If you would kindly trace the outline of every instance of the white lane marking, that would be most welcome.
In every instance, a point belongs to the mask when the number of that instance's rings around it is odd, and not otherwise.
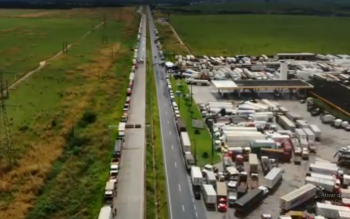
[[[171,135],[171,131],[169,131],[169,135]]]
[[[194,206],[195,211],[196,210],[196,206]]]
[[[181,191],[181,187],[179,183],[178,188],[179,186],[179,191]]]
[[[192,198],[192,201],[195,202],[194,198]],[[194,209],[196,209],[196,206],[194,206]]]
[[[169,121],[166,122],[169,124]]]
[[[177,168],[177,166],[176,162],[174,162],[175,168]]]
[[[167,111],[165,112],[166,114],[167,116]]]
[[[196,211],[195,214],[197,218],[198,216],[197,212]]]
[[[171,145],[172,149],[174,149],[173,144],[172,147]]]
[[[185,211],[184,205],[182,205],[182,210]]]
[[[165,106],[166,106],[165,102],[164,105]]]

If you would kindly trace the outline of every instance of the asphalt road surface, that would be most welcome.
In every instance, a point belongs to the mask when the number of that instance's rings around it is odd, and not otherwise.
[[[119,176],[118,177],[118,193],[114,200],[114,205],[117,209],[117,219],[144,219],[144,189],[145,167],[145,111],[146,105],[145,101],[146,87],[146,68],[145,64],[139,64],[138,68],[135,72],[135,77],[131,100],[131,106],[130,106],[128,122],[130,124],[141,124],[141,128],[133,129],[126,129],[126,137],[122,153]],[[147,18],[145,14],[143,14],[142,31],[140,35],[138,58],[145,58],[146,52],[146,30]]]
[[[164,162],[167,180],[167,190],[169,210],[169,219],[207,219],[203,203],[194,199],[191,186],[190,188],[189,179],[185,167],[180,145],[179,137],[177,133],[175,121],[165,77],[166,77],[164,68],[160,67],[157,63],[161,61],[159,57],[159,51],[154,41],[156,39],[154,22],[149,7],[147,9],[149,23],[150,35],[151,39],[152,57],[154,65],[154,69],[156,76],[156,86],[158,103],[160,120],[161,131],[163,150]]]

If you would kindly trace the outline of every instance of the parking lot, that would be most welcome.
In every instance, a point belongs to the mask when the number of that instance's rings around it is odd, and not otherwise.
[[[285,171],[283,175],[283,181],[275,193],[264,200],[263,204],[249,215],[247,216],[250,218],[259,218],[263,213],[270,214],[274,217],[279,216],[279,198],[291,191],[305,184],[304,182],[305,176],[309,163],[317,159],[323,161],[325,160],[330,161],[334,161],[333,156],[341,146],[345,146],[349,143],[350,137],[346,131],[333,128],[332,126],[323,124],[319,118],[320,117],[312,117],[306,109],[306,105],[301,103],[297,100],[273,100],[279,103],[290,111],[300,115],[311,124],[317,125],[322,130],[322,141],[318,143],[318,147],[316,155],[311,155],[309,161],[303,161],[301,165],[294,165],[293,163],[281,164],[280,165]],[[236,102],[236,100],[224,99],[217,95],[216,90],[213,86],[199,86],[193,85],[192,87],[193,97],[197,104],[202,103],[222,101],[232,101]],[[234,215],[234,210],[229,209],[226,214],[215,212],[208,212],[208,218],[236,218]],[[260,176],[261,184],[264,184],[264,178],[261,172]],[[290,99],[287,94],[285,99]],[[216,166],[221,167],[221,163]]]

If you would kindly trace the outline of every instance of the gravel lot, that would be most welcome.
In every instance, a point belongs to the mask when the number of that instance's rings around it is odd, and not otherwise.
[[[330,126],[322,124],[319,117],[312,117],[306,109],[306,105],[302,104],[295,100],[279,100],[278,102],[287,109],[300,115],[311,124],[317,125],[322,130],[322,141],[318,145],[317,154],[310,157],[310,161],[319,160],[323,160],[334,161],[333,157],[339,147],[349,144],[350,140],[350,134],[342,130],[335,129]],[[279,214],[279,198],[298,187],[303,186],[307,167],[309,162],[303,161],[302,165],[298,166],[293,164],[283,164],[279,165],[285,170],[282,183],[274,194],[266,199],[262,205],[248,216],[250,218],[260,218],[260,215],[264,213],[272,214],[275,219]],[[202,86],[193,86],[193,95],[196,103],[203,103],[213,101],[228,101],[226,100],[217,98],[218,96],[214,87]],[[208,212],[208,218],[212,219],[235,218],[232,210],[229,210],[223,218],[223,214],[215,212]],[[263,176],[261,176],[260,184],[264,184],[263,180]]]

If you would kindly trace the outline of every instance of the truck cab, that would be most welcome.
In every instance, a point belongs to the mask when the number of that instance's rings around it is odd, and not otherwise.
[[[119,158],[113,158],[111,162],[110,169],[110,176],[114,176],[114,177],[118,175],[119,171]]]
[[[230,208],[233,208],[235,203],[237,200],[237,193],[235,192],[229,192],[228,197],[228,204]]]

